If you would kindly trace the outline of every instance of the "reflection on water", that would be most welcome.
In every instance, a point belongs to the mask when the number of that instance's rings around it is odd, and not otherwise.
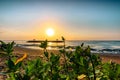
[[[52,46],[52,42],[50,42],[49,41],[48,46]]]
[[[120,49],[120,41],[87,41],[79,40],[75,40],[73,41],[66,41],[66,47],[69,46],[73,46],[71,47],[75,48],[75,46],[79,46],[83,43],[86,45],[84,46],[88,46],[88,45],[95,51],[100,51],[101,49],[101,53],[103,49],[104,51],[106,48],[106,51],[110,51],[113,50],[114,52],[116,48],[116,51],[119,51]],[[37,49],[42,49],[39,47],[37,47],[41,44],[39,43],[26,43],[26,41],[24,40],[18,40],[14,42],[16,42],[17,45],[18,43],[18,45],[26,48]],[[56,43],[48,42],[48,48],[46,49],[53,50],[53,49],[56,50],[57,48],[57,50],[62,48],[63,44],[64,43]],[[8,41],[4,41],[7,42],[11,42],[11,40],[6,40]],[[111,50],[109,50],[110,48]]]
[[[83,43],[86,45],[84,46],[88,46],[88,45],[92,47],[92,48],[99,49],[103,49],[107,48],[111,49],[115,48],[120,49],[120,41],[89,41],[85,40],[87,41],[79,40],[76,40],[72,41],[66,41],[66,46],[79,46]],[[24,40],[15,40],[16,44],[25,45],[40,45],[40,43],[28,43]],[[57,47],[62,46],[63,46],[63,43],[54,43],[50,42],[49,41],[48,46],[59,46]],[[13,40],[7,40],[4,42],[10,42]]]

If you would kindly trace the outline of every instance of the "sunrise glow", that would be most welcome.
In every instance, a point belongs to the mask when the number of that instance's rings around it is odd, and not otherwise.
[[[54,30],[51,28],[47,29],[46,32],[47,36],[53,36],[54,34]]]

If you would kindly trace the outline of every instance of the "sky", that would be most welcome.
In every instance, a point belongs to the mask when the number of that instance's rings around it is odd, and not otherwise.
[[[62,35],[63,36],[68,40],[120,40],[120,1],[114,0],[107,0],[103,1],[95,0],[59,0],[55,1],[51,0],[0,0],[0,40],[24,40],[39,39],[43,40],[44,39],[54,39],[52,40],[60,39]],[[52,37],[47,36],[45,32],[48,28],[50,28],[54,29],[55,33]]]

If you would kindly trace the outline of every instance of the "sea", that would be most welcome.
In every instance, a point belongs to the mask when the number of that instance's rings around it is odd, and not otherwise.
[[[115,54],[120,54],[120,40],[68,40],[65,42],[66,48],[66,50],[69,50],[70,47],[74,52],[76,46],[80,46],[83,42],[84,44],[84,46],[87,47],[89,45],[91,48],[91,52],[94,53],[104,53],[108,54],[106,53]],[[25,47],[23,48],[38,49],[42,49],[39,47],[40,43],[28,43],[27,40],[16,40],[14,41],[16,44],[16,46]],[[51,50],[62,49],[59,47],[63,45],[63,43],[55,43],[49,42],[48,45],[49,47],[47,48]],[[13,40],[3,40],[6,42],[10,42]]]

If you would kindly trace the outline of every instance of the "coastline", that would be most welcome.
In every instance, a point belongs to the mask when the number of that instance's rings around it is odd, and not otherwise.
[[[36,57],[34,58],[39,57],[43,58],[43,50],[36,49],[32,49],[20,47],[14,47],[14,54],[17,55],[21,55],[25,53],[27,53],[29,58],[32,57]],[[101,54],[95,53],[99,55],[100,55],[101,58],[103,63],[106,62],[110,62],[110,61],[120,64],[120,54],[116,54],[106,53],[99,53]],[[50,52],[57,53],[61,53],[57,50],[48,50],[48,52],[49,52],[52,53]]]

